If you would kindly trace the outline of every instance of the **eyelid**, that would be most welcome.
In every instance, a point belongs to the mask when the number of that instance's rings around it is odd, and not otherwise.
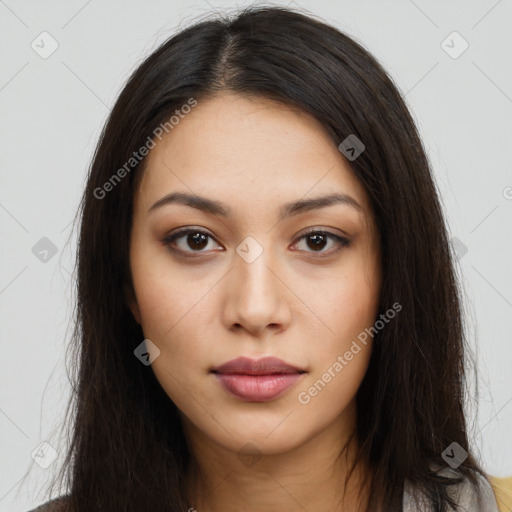
[[[314,234],[319,233],[343,239],[350,241],[350,236],[347,234],[342,232],[342,234],[337,234],[329,230],[332,228],[312,227],[313,228],[308,228],[297,236],[297,240],[298,240],[310,234]]]
[[[327,257],[333,255],[337,253],[342,249],[347,248],[351,246],[352,240],[348,236],[344,236],[336,234],[326,228],[314,227],[313,228],[309,228],[304,232],[299,235],[293,245],[295,245],[305,238],[310,235],[316,234],[323,235],[335,241],[337,247],[334,248],[327,251],[304,251],[308,254],[316,254],[318,258]]]
[[[327,251],[305,251],[306,253],[319,255],[316,257],[322,257],[336,253],[340,250],[351,245],[351,239],[347,236],[338,235],[325,228],[316,227],[312,227],[298,235],[293,245],[295,245],[308,236],[315,234],[323,235],[335,241],[338,247]],[[162,245],[166,246],[171,244],[177,239],[192,233],[195,234],[202,234],[215,241],[217,241],[215,237],[203,228],[197,228],[193,227],[184,227],[164,237],[161,241]],[[169,248],[174,252],[178,253],[187,257],[200,257],[203,255],[207,255],[208,253],[204,251],[185,251],[175,248]]]
[[[167,235],[163,238],[161,240],[162,245],[166,246],[171,244],[177,239],[192,233],[193,234],[202,234],[211,239],[216,241],[215,237],[203,228],[196,228],[192,226],[192,227],[179,228],[175,231]],[[204,251],[184,251],[180,249],[176,248],[170,248],[173,252],[177,253],[186,257],[199,257],[203,255],[208,254]]]

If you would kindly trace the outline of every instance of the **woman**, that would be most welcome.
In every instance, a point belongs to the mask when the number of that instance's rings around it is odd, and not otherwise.
[[[144,61],[125,86],[101,135],[82,202],[78,260],[77,381],[73,412],[72,442],[60,476],[68,475],[69,497],[45,506],[74,511],[275,510],[341,511],[462,510],[497,511],[496,502],[484,472],[470,450],[463,411],[465,343],[460,300],[445,222],[430,167],[414,124],[399,92],[375,58],[348,36],[310,16],[283,8],[247,8],[234,19],[205,20],[173,36]]]

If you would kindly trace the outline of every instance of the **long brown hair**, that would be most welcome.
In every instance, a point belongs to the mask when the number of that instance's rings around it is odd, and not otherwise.
[[[66,480],[70,494],[69,511],[179,511],[189,509],[182,491],[190,456],[175,405],[164,392],[149,366],[142,365],[133,352],[145,337],[125,303],[131,288],[129,252],[134,186],[144,169],[145,159],[126,167],[132,156],[174,112],[193,98],[198,102],[221,91],[268,98],[302,109],[320,121],[337,145],[353,134],[365,144],[365,150],[349,164],[370,198],[381,239],[383,280],[380,301],[381,313],[398,301],[403,309],[387,327],[376,334],[368,371],[357,395],[357,461],[367,462],[371,473],[366,483],[371,492],[367,510],[401,511],[403,486],[406,479],[426,494],[434,511],[443,512],[451,504],[446,487],[467,477],[475,484],[477,472],[485,476],[469,447],[464,413],[466,337],[462,320],[461,295],[440,200],[422,142],[400,92],[375,58],[353,39],[311,15],[281,7],[250,7],[232,16],[218,16],[195,23],[167,40],[136,69],[121,93],[104,128],[94,156],[78,215],[81,220],[77,261],[77,315],[73,343],[74,390],[68,408],[70,436],[69,451],[58,477]],[[459,479],[443,478],[435,468],[446,467],[441,453],[454,441],[470,454],[458,468]],[[124,166],[123,178],[112,182],[112,176]]]

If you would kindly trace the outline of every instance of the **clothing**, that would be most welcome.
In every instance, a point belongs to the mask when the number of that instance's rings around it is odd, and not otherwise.
[[[479,485],[476,487],[466,478],[459,484],[448,487],[448,493],[459,506],[458,512],[499,512],[495,495],[491,486],[488,481],[478,474]],[[403,506],[403,512],[431,512],[431,509],[425,500],[424,496],[414,496],[414,492],[410,484],[407,480],[404,487]],[[442,476],[458,476],[456,471],[447,468],[440,472]]]
[[[476,488],[466,479],[452,488],[449,488],[449,493],[459,505],[459,510],[456,512],[499,512],[494,492],[489,482],[479,475],[480,486]],[[402,512],[430,512],[430,508],[421,496],[415,496],[411,484],[406,481],[404,486],[403,507]],[[28,512],[61,512],[66,496],[61,497],[50,501]],[[440,472],[444,476],[449,476],[449,468]]]

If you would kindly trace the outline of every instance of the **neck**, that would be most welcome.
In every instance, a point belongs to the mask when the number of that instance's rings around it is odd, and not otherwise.
[[[288,453],[249,455],[245,457],[212,443],[210,439],[193,434],[192,452],[194,456],[185,479],[188,499],[191,509],[200,512],[233,512],[241,510],[248,512],[261,512],[271,510],[283,512],[295,512],[302,509],[312,512],[329,510],[340,512],[353,512],[366,510],[367,496],[363,484],[368,476],[368,467],[361,461],[351,474],[345,489],[345,480],[354,460],[357,443],[355,436],[349,443],[348,434],[336,445],[332,443],[334,437],[325,431]]]

